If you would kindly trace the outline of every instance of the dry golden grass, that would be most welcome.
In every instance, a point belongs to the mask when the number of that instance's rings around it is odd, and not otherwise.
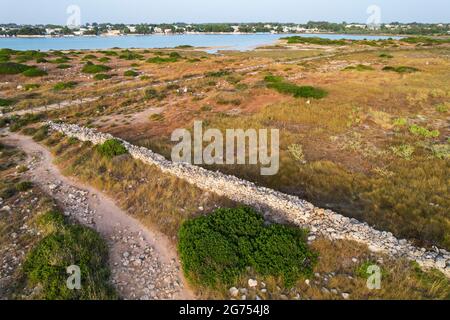
[[[412,263],[402,260],[392,260],[385,256],[374,254],[368,251],[367,247],[351,241],[342,240],[334,242],[321,238],[312,243],[312,249],[319,253],[318,263],[314,270],[314,275],[308,279],[300,279],[294,287],[290,288],[283,287],[280,280],[272,277],[261,277],[249,270],[248,274],[242,277],[236,285],[237,288],[247,288],[246,299],[255,299],[257,295],[261,299],[279,300],[296,299],[303,300],[344,300],[343,293],[349,295],[347,299],[356,300],[378,299],[385,300],[411,300],[450,299],[450,282],[444,275],[437,271],[430,271],[424,272]],[[367,278],[361,271],[363,265],[376,265],[382,269],[381,289],[368,289],[367,284]],[[216,290],[199,287],[198,292],[200,296],[206,299],[230,299],[229,288],[223,287]],[[258,280],[258,287],[254,289],[249,288],[247,283],[249,278]]]
[[[74,176],[83,181],[112,196],[129,213],[140,220],[146,225],[158,228],[172,239],[176,238],[179,226],[186,219],[212,210],[218,206],[231,206],[232,202],[212,194],[202,191],[186,182],[172,176],[162,174],[160,170],[155,167],[143,164],[127,155],[120,156],[111,160],[103,157],[90,144],[64,139],[55,135],[46,140],[47,144],[52,146],[52,150],[57,157],[57,163],[62,169],[65,174]]]

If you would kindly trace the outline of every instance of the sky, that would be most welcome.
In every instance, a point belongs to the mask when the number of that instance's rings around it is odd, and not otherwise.
[[[366,9],[372,5],[377,5],[380,9],[382,23],[395,22],[437,22],[450,23],[450,0],[171,0],[167,1],[161,0],[0,0],[0,23],[37,24],[65,24],[69,16],[66,9],[71,5],[79,6],[81,14],[81,23],[103,22],[120,23],[166,23],[179,22],[196,23],[219,22],[285,22],[304,23],[308,21],[353,22],[366,22],[370,15]]]

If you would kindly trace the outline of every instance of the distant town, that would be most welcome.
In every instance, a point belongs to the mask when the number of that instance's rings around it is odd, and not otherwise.
[[[220,23],[198,24],[179,23],[167,24],[146,24],[148,23],[134,24],[89,23],[79,26],[69,26],[46,24],[48,25],[21,25],[12,23],[8,24],[0,24],[0,37],[51,37],[74,36],[117,36],[126,35],[169,34],[227,33],[331,33],[366,34],[435,35],[450,35],[450,23],[433,24],[415,23],[401,23],[395,22],[387,24],[373,25],[358,23],[344,23],[314,22],[312,21],[305,24],[285,23]]]

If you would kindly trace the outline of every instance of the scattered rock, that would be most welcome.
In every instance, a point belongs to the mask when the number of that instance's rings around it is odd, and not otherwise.
[[[248,282],[248,286],[251,288],[253,288],[257,286],[258,285],[258,281],[253,279],[249,279]]]
[[[233,287],[229,289],[229,292],[230,296],[235,297],[237,297],[239,294],[239,290],[235,287]]]
[[[350,298],[350,294],[346,293],[343,293],[341,294],[343,298],[347,300],[348,299]]]

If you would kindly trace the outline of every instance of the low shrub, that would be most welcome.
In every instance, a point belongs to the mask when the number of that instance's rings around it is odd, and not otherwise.
[[[285,94],[290,94],[297,98],[303,97],[304,98],[310,98],[319,99],[323,98],[327,96],[327,92],[323,89],[317,88],[310,86],[300,86],[287,82],[281,77],[270,75],[265,77],[265,82],[267,83],[267,87],[274,89],[279,92]]]
[[[42,120],[44,116],[42,115],[44,114],[36,114],[28,113],[22,116],[13,116],[8,119],[8,121],[10,124],[10,131],[15,132],[24,127],[30,124],[38,122]]]
[[[178,58],[174,57],[162,57],[158,56],[156,57],[150,58],[146,61],[149,63],[160,64],[166,63],[170,63],[177,62],[178,60]]]
[[[6,54],[0,54],[0,62],[6,62],[10,61],[10,55]]]
[[[450,142],[446,144],[437,144],[430,146],[430,149],[434,157],[435,157],[442,160],[450,159]]]
[[[83,73],[93,74],[102,73],[111,70],[111,67],[104,65],[97,65],[90,63],[86,63],[82,70]]]
[[[171,52],[169,55],[169,57],[178,59],[183,57],[177,52]]]
[[[438,130],[428,130],[428,129],[421,126],[415,125],[411,125],[413,126],[410,126],[409,130],[412,134],[420,136],[427,138],[435,138],[439,137],[440,133]]]
[[[68,224],[61,213],[51,211],[38,218],[40,229],[47,234],[31,251],[27,256],[23,265],[24,274],[29,285],[35,287],[39,285],[43,288],[37,294],[36,299],[55,300],[91,300],[116,299],[117,295],[109,282],[110,272],[108,268],[108,249],[103,239],[93,230],[77,224]],[[68,276],[67,268],[72,265],[79,266],[81,273],[81,290],[70,290],[66,284]]]
[[[39,88],[40,88],[40,84],[26,84],[23,86],[25,90],[29,91],[32,90]]]
[[[124,72],[124,76],[129,77],[135,77],[139,75],[139,73],[133,70],[128,70]]]
[[[31,182],[27,181],[24,181],[20,182],[15,185],[15,189],[20,192],[23,192],[28,190],[32,188],[33,186],[33,184]]]
[[[207,112],[212,111],[213,109],[213,107],[209,105],[205,105],[201,107],[200,110],[200,111]]]
[[[85,61],[88,60],[93,60],[97,59],[97,56],[96,56],[92,54],[88,54],[81,59]]]
[[[60,64],[56,67],[59,69],[67,69],[71,68],[71,65],[67,64]]]
[[[97,146],[97,151],[102,155],[108,158],[113,158],[113,157],[128,153],[127,149],[126,149],[120,141],[116,139],[109,139],[102,144]]]
[[[404,159],[409,161],[412,160],[412,156],[415,150],[414,146],[413,146],[406,144],[401,144],[403,145],[395,146],[391,147],[392,152],[397,156]]]
[[[4,63],[0,63],[0,74],[10,74],[8,75],[18,74],[30,69],[31,67],[30,66],[18,63],[10,62],[2,62]]]
[[[397,67],[387,66],[382,69],[384,71],[390,71],[400,73],[412,73],[417,72],[420,70],[414,67],[401,66]]]
[[[101,73],[94,75],[94,80],[98,80],[97,81],[110,79],[112,76],[108,74]]]
[[[165,93],[159,91],[153,88],[149,88],[145,90],[144,97],[147,99],[156,99],[161,100],[165,98],[166,97]]]
[[[0,98],[0,107],[5,107],[10,106],[14,104],[14,100],[10,99],[6,99]]]
[[[21,74],[27,77],[39,77],[46,76],[48,73],[46,71],[36,68],[31,68],[26,70]]]
[[[129,60],[133,60],[141,59],[145,58],[141,55],[137,53],[129,51],[125,51],[120,55],[119,56],[120,59]]]
[[[295,160],[302,164],[306,164],[305,156],[304,153],[302,145],[297,144],[293,144],[288,147],[289,154],[290,153]]]
[[[67,82],[61,82],[56,84],[53,88],[53,90],[58,91],[69,89],[70,89],[74,88],[77,84],[78,83],[74,81],[71,81]]]
[[[219,70],[221,71],[217,71],[207,72],[206,75],[208,77],[221,77],[225,76],[230,75],[230,72],[226,70]]]
[[[408,124],[408,120],[405,118],[398,118],[394,120],[393,125],[399,127],[400,127],[404,126]]]
[[[310,251],[305,240],[305,230],[276,224],[266,226],[261,215],[249,208],[237,208],[235,209],[219,209],[209,215],[186,221],[181,227],[179,233],[179,243],[178,247],[185,275],[192,283],[202,286],[214,288],[221,285],[233,285],[246,271],[246,267],[251,267],[259,274],[263,276],[272,276],[281,278],[287,286],[293,285],[299,277],[311,274],[313,266],[316,261],[316,254]]]
[[[374,70],[374,68],[370,66],[361,64],[359,64],[355,66],[349,66],[344,69],[345,70],[364,71],[370,71]]]
[[[435,107],[436,111],[440,113],[447,113],[449,109],[450,103],[445,103],[447,104],[440,104]]]
[[[71,59],[65,56],[58,58],[50,62],[57,64],[63,64],[71,60]]]
[[[378,56],[381,58],[389,58],[387,59],[393,58],[393,55],[387,53],[383,53]]]

